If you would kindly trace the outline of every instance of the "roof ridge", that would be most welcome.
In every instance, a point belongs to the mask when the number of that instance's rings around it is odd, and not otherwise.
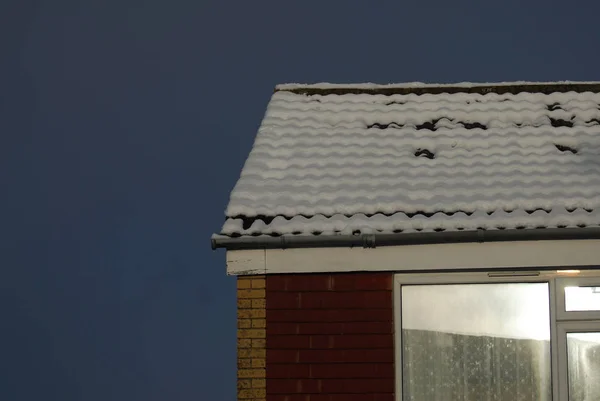
[[[411,94],[474,93],[518,94],[522,92],[541,93],[548,94],[552,93],[579,92],[600,92],[600,81],[570,81],[538,82],[516,81],[514,82],[498,82],[476,83],[468,82],[437,84],[431,84],[418,82],[391,84],[360,83],[350,84],[317,83],[313,84],[302,84],[294,83],[280,84],[275,87],[275,92],[284,91],[299,94],[313,95],[344,94],[380,94],[384,95],[405,94]]]

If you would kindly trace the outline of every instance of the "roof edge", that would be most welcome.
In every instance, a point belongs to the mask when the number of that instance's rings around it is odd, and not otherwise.
[[[280,84],[275,87],[275,92],[284,91],[300,94],[313,95],[323,95],[334,94],[338,95],[349,94],[380,94],[384,95],[405,94],[437,94],[446,93],[450,94],[457,93],[477,93],[484,94],[491,93],[504,94],[508,93],[513,94],[524,92],[548,94],[552,93],[579,92],[600,92],[600,81],[572,81],[538,82],[516,81],[514,82],[482,83],[471,83],[467,82],[443,84],[428,84],[419,82],[395,84],[376,84],[372,83],[346,84],[319,83],[315,84]]]
[[[305,248],[344,247],[354,247],[375,248],[381,246],[415,245],[453,243],[486,242],[515,241],[566,240],[600,239],[600,227],[589,227],[585,228],[556,228],[534,229],[488,230],[453,231],[386,234],[334,235],[285,235],[277,237],[267,236],[252,236],[235,238],[219,235],[213,235],[211,242],[212,249],[224,248],[228,250]]]

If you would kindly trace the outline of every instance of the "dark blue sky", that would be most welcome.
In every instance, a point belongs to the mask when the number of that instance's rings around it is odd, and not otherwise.
[[[225,276],[224,251],[210,251],[209,236],[220,228],[229,193],[239,174],[276,82],[402,82],[407,81],[600,80],[600,30],[597,20],[600,4],[596,1],[567,2],[537,1],[384,1],[320,0],[316,1],[138,0],[4,0],[0,6],[0,214],[0,283],[2,328],[0,334],[0,398],[4,400],[171,400],[235,400],[235,279]]]

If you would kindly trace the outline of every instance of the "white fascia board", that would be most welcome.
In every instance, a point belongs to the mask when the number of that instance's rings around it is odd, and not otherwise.
[[[227,251],[227,274],[233,275],[296,273],[314,273],[368,271],[415,271],[450,270],[491,269],[495,268],[522,269],[541,267],[567,267],[600,266],[600,239],[588,240],[556,240],[445,244],[390,246],[375,248],[305,248]]]
[[[266,270],[266,250],[239,250],[235,251],[226,251],[226,257],[227,275],[256,275],[265,274]]]

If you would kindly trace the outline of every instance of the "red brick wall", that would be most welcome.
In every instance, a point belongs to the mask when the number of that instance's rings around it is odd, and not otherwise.
[[[266,292],[267,401],[394,401],[394,355],[392,273],[344,273],[340,274],[301,274],[267,275]]]

